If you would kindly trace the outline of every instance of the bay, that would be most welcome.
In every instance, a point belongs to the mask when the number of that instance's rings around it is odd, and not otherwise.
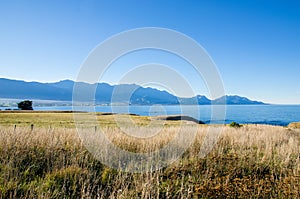
[[[226,105],[226,116],[224,121],[211,120],[212,106],[209,105],[191,106],[166,105],[168,106],[153,105],[155,106],[106,106],[84,107],[80,107],[80,110],[87,111],[103,112],[114,113],[128,113],[146,116],[174,115],[188,115],[205,122],[206,123],[224,123],[228,124],[234,121],[243,124],[267,124],[285,126],[292,122],[300,122],[300,105]],[[34,107],[35,110],[42,110],[49,111],[54,110],[62,111],[73,110],[73,106],[50,106],[48,107]],[[15,107],[7,107],[12,109]],[[4,110],[3,106],[1,110]]]

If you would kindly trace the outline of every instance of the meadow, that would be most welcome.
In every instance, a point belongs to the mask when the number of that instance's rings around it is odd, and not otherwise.
[[[99,127],[90,131],[91,134],[103,129],[110,140],[119,147],[132,152],[144,152],[158,150],[171,141],[179,128],[188,133],[196,129],[196,136],[194,141],[183,154],[181,158],[166,167],[147,172],[137,173],[127,172],[108,167],[94,157],[85,147],[79,136],[73,120],[73,114],[60,112],[0,112],[0,198],[300,198],[300,130],[298,124],[285,127],[265,125],[243,125],[239,127],[233,127],[222,125],[203,125],[182,121],[166,121],[158,134],[147,139],[143,139],[129,136],[123,133],[114,120],[115,115],[97,114]],[[210,152],[204,157],[197,156],[209,128],[219,128],[222,132],[218,140]],[[146,127],[151,121],[151,117],[129,116],[137,126]],[[83,117],[87,113],[81,113]],[[139,131],[132,128],[131,131]]]

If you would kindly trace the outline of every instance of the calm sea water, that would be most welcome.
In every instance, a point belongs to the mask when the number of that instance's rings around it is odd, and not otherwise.
[[[234,121],[240,123],[265,124],[280,125],[285,126],[292,122],[300,122],[300,105],[226,105],[226,115],[224,123],[230,123]],[[222,121],[211,120],[211,106],[207,105],[202,105],[200,106],[127,106],[95,106],[95,111],[98,112],[129,113],[147,116],[168,115],[180,114],[184,115],[188,115],[194,117],[207,123],[222,123]],[[33,107],[37,110],[72,110],[72,106],[59,106],[55,107]],[[94,110],[92,107],[86,107],[88,108],[81,107],[81,110],[92,111]]]

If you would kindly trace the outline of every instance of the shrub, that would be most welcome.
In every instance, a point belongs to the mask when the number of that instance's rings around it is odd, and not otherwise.
[[[243,125],[240,125],[240,124],[236,122],[233,122],[229,124],[230,127],[239,128]]]
[[[19,103],[18,104],[18,108],[22,110],[33,110],[32,103],[32,101],[28,100],[24,100],[26,101],[23,101]]]

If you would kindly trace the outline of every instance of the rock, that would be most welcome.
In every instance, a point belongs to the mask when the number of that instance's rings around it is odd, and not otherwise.
[[[194,122],[198,124],[206,124],[203,121],[195,119],[195,118],[188,116],[177,115],[174,115],[170,116],[161,116],[157,118],[161,120],[177,121],[185,120],[186,121],[190,121]]]

